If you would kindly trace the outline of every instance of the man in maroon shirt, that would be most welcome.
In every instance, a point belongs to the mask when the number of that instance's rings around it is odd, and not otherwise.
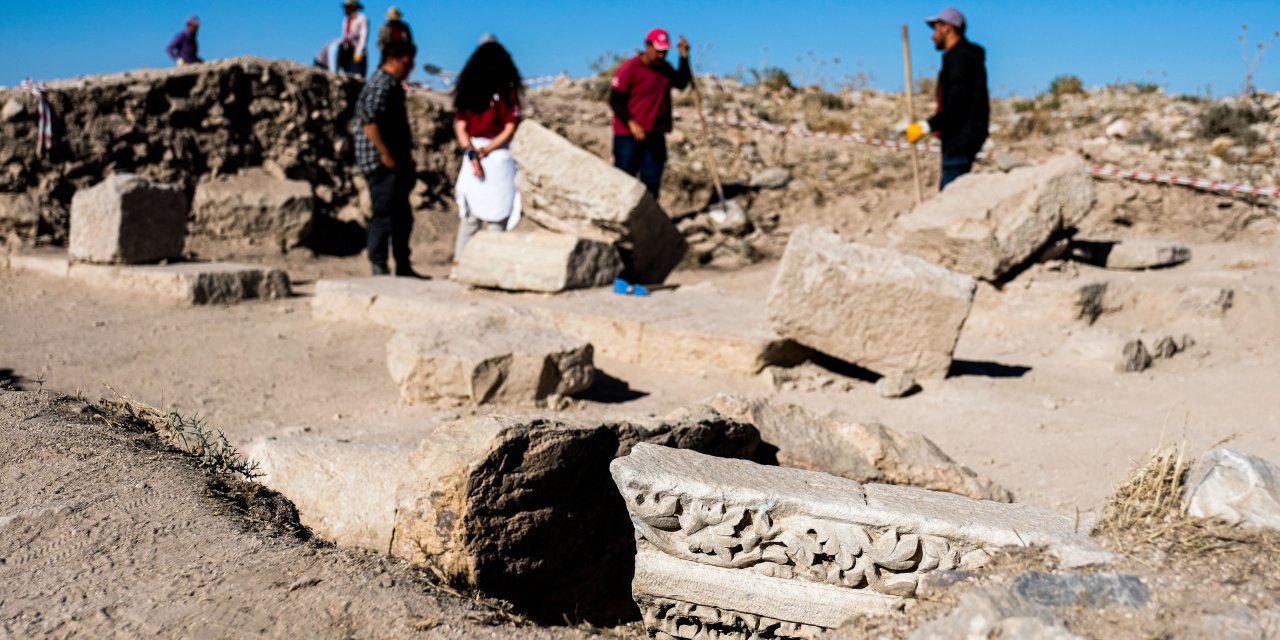
[[[661,28],[655,28],[648,33],[643,51],[620,66],[612,80],[609,103],[613,112],[614,152],[615,166],[640,179],[654,198],[658,197],[661,179],[667,156],[665,134],[673,130],[671,88],[683,89],[690,85],[689,44],[683,35],[678,41],[679,69],[674,69],[666,60],[670,44],[669,34]]]

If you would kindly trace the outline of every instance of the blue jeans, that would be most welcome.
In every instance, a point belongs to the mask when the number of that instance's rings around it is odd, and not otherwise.
[[[643,141],[638,141],[630,134],[615,134],[613,145],[615,166],[632,176],[637,176],[656,201],[658,197],[661,180],[667,158],[667,149],[665,141],[665,133],[657,132],[649,132]]]
[[[971,171],[974,160],[974,156],[970,155],[943,153],[941,163],[941,176],[939,189],[942,190],[951,182],[962,175],[969,173]]]

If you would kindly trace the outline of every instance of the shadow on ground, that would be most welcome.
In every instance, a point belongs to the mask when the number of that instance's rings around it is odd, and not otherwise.
[[[630,387],[629,383],[611,376],[603,371],[597,369],[595,381],[589,389],[573,396],[576,399],[607,404],[619,404],[636,400],[650,395],[648,392],[637,390]]]
[[[1031,371],[1031,367],[1020,365],[1008,365],[996,362],[959,360],[953,360],[947,377],[978,376],[992,378],[1019,378]]]

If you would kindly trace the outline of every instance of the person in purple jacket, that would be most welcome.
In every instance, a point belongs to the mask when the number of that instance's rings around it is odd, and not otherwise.
[[[176,35],[167,48],[168,55],[180,66],[186,64],[204,62],[198,55],[197,33],[200,25],[198,17],[192,16],[187,20],[185,29]]]

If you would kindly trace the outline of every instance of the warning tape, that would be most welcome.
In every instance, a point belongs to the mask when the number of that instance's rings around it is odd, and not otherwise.
[[[1275,198],[1280,196],[1280,188],[1255,186],[1245,183],[1219,181],[1134,170],[1127,170],[1111,167],[1089,167],[1088,172],[1091,176],[1188,187],[1204,190]],[[844,134],[809,130],[805,128],[784,126],[757,120],[744,120],[733,117],[718,116],[707,114],[707,122],[733,127],[807,138],[833,140],[901,150],[914,148],[931,153],[942,153],[938,145],[913,145],[904,141],[879,139],[857,134]],[[993,154],[987,151],[979,154],[978,158],[988,160],[993,159]]]
[[[523,79],[525,86],[528,87],[551,84],[561,79],[567,79],[571,77],[566,73],[562,72],[558,74],[538,76]],[[447,71],[443,71],[436,74],[445,87],[450,87],[456,82],[457,72]]]

